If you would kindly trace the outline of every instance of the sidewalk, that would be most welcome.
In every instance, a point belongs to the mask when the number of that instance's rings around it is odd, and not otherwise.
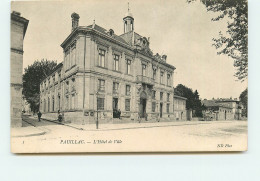
[[[35,136],[44,135],[46,132],[37,128],[32,126],[27,126],[29,127],[23,127],[11,128],[11,137],[26,137]]]
[[[135,123],[117,124],[100,124],[98,125],[98,129],[96,128],[96,124],[88,124],[82,125],[70,123],[69,125],[76,128],[86,131],[105,131],[114,130],[133,129],[147,128],[162,127],[177,126],[188,125],[205,124],[209,124],[208,122],[196,121],[174,121],[170,122],[149,122]]]
[[[97,130],[96,124],[89,124],[87,123],[83,124],[67,123],[56,121],[58,120],[50,119],[42,118],[42,119],[62,125],[70,127],[76,129],[84,131],[106,131],[115,130],[134,129],[146,128],[163,127],[176,126],[191,125],[208,124],[224,122],[226,123],[231,121],[213,121],[215,122],[209,121],[179,121],[173,120],[175,121],[159,122],[148,122],[150,121],[145,122],[137,123],[139,122],[127,123],[122,123],[118,124],[108,123],[99,124]]]

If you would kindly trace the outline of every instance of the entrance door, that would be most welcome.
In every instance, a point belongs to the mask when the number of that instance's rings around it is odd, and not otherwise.
[[[162,118],[162,113],[163,103],[160,103],[160,118]]]
[[[113,110],[118,110],[118,98],[113,98]]]
[[[139,106],[140,110],[139,109],[140,112],[140,117],[143,118],[145,117],[146,111],[146,99],[140,98],[140,108]]]
[[[113,108],[113,118],[119,118],[118,111],[118,98],[113,98],[113,106],[112,104]]]

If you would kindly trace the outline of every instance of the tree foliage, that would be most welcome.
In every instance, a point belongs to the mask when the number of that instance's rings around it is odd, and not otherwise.
[[[248,89],[247,88],[240,94],[239,98],[244,108],[243,110],[244,110],[242,113],[243,116],[247,117],[248,105]]]
[[[199,97],[199,94],[197,90],[193,91],[192,89],[185,86],[181,84],[178,84],[174,90],[174,94],[179,96],[187,98],[186,105],[186,109],[190,109],[195,110],[195,114],[194,116],[200,117],[202,116],[202,112],[203,108],[201,101]]]
[[[219,50],[217,54],[226,54],[234,60],[234,67],[236,68],[236,72],[234,76],[238,78],[239,80],[243,81],[247,78],[248,74],[248,4],[247,0],[200,0],[204,4],[208,11],[214,12],[219,15],[211,20],[216,21],[222,20],[227,17],[228,20],[227,25],[227,30],[225,35],[220,30],[218,38],[213,38],[214,43],[212,44]],[[197,0],[187,0],[189,3]]]
[[[23,76],[23,95],[27,101],[30,105],[31,110],[35,113],[36,112],[39,110],[40,98],[40,84],[43,79],[47,77],[47,75],[51,73],[52,70],[56,67],[57,63],[56,61],[52,61],[46,60],[42,59],[44,60],[38,61],[39,60],[35,61],[32,65],[29,65],[26,69],[25,67],[25,72]]]

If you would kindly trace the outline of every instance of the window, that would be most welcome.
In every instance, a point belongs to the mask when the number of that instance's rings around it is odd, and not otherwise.
[[[60,95],[58,95],[58,110],[60,110]]]
[[[67,111],[69,108],[69,96],[67,94],[66,99],[66,104],[65,102],[66,106]]]
[[[164,75],[164,72],[161,72],[160,77],[160,84],[163,84],[164,80],[163,82]]]
[[[131,74],[131,60],[127,60],[127,74]]]
[[[54,85],[55,81],[55,75],[53,75],[52,78],[52,82]]]
[[[60,84],[61,80],[61,72],[59,72],[58,75],[58,87],[60,90],[61,86],[61,82]]]
[[[44,112],[46,112],[46,100],[44,98],[44,102],[43,109],[44,107]]]
[[[55,100],[53,95],[52,100],[52,111],[54,111],[55,105]]]
[[[156,108],[156,102],[152,102],[152,112],[155,112]]]
[[[153,69],[153,79],[156,79],[156,71],[157,73],[156,69]]]
[[[76,47],[75,44],[72,48],[71,53],[71,66],[75,65],[76,63]]]
[[[98,82],[99,80],[98,85],[98,91],[105,91],[105,80],[103,80],[99,79]]]
[[[74,91],[76,91],[75,86],[75,78],[72,78],[72,84],[71,89],[72,93]]]
[[[113,82],[113,93],[118,93],[119,85],[119,83],[115,82]]]
[[[114,54],[114,70],[119,71],[119,55]]]
[[[167,102],[171,101],[170,100],[170,95],[171,94],[167,93]]]
[[[167,104],[167,113],[169,113],[169,110],[170,104]]]
[[[104,110],[104,98],[97,98],[97,109],[100,110]]]
[[[99,61],[98,65],[102,67],[105,67],[105,50],[99,49]]]
[[[130,111],[130,99],[125,99],[125,111]]]
[[[170,81],[171,75],[169,74],[167,74],[167,86],[170,86]]]
[[[126,95],[130,95],[131,91],[130,93],[131,86],[130,85],[126,85]]]
[[[75,109],[75,94],[72,94],[71,101],[71,109]]]
[[[156,99],[156,91],[152,91],[152,99]]]
[[[68,93],[69,91],[69,81],[67,81],[66,84],[66,88],[65,93]]]
[[[160,92],[160,100],[163,101],[163,92]]]
[[[64,62],[65,66],[65,70],[67,70],[69,67],[69,49],[65,51],[65,61]]]
[[[145,76],[147,75],[146,65],[144,63],[142,66],[142,75]]]
[[[48,112],[50,112],[50,98],[48,96]]]

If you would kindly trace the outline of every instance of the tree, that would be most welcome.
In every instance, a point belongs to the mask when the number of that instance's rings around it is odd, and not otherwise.
[[[201,101],[199,97],[199,94],[197,90],[195,90],[193,94],[194,96],[194,108],[193,108],[195,111],[195,115],[198,117],[202,117],[202,110],[203,110]]]
[[[243,116],[247,117],[248,107],[248,89],[247,88],[240,94],[239,98],[244,108],[242,112],[242,116]]]
[[[32,65],[29,65],[26,69],[25,67],[25,72],[23,76],[23,90],[22,92],[25,98],[30,105],[31,110],[35,113],[36,112],[39,110],[40,98],[40,85],[41,81],[49,75],[56,66],[57,65],[56,61],[52,61],[46,60],[42,59],[44,60],[38,61],[39,60],[35,61]]]
[[[179,96],[187,98],[186,104],[186,108],[189,109],[195,110],[195,115],[193,116],[200,117],[202,116],[202,112],[203,108],[201,101],[199,97],[199,94],[197,90],[193,91],[192,89],[185,86],[181,84],[178,84],[174,90],[174,94]]]
[[[248,7],[247,0],[201,0],[207,9],[207,11],[211,11],[217,13],[218,15],[217,17],[212,19],[212,21],[217,21],[222,20],[226,17],[228,18],[226,36],[220,30],[218,38],[213,38],[214,43],[212,44],[219,50],[217,54],[225,54],[234,59],[234,67],[236,68],[236,72],[234,76],[238,78],[238,80],[244,81],[248,75]],[[187,0],[188,3],[192,2],[197,0]]]
[[[194,102],[194,97],[192,89],[189,88],[181,84],[178,84],[174,90],[174,94],[179,96],[187,98],[186,104],[186,108],[189,109],[193,109],[194,105],[193,106]]]

